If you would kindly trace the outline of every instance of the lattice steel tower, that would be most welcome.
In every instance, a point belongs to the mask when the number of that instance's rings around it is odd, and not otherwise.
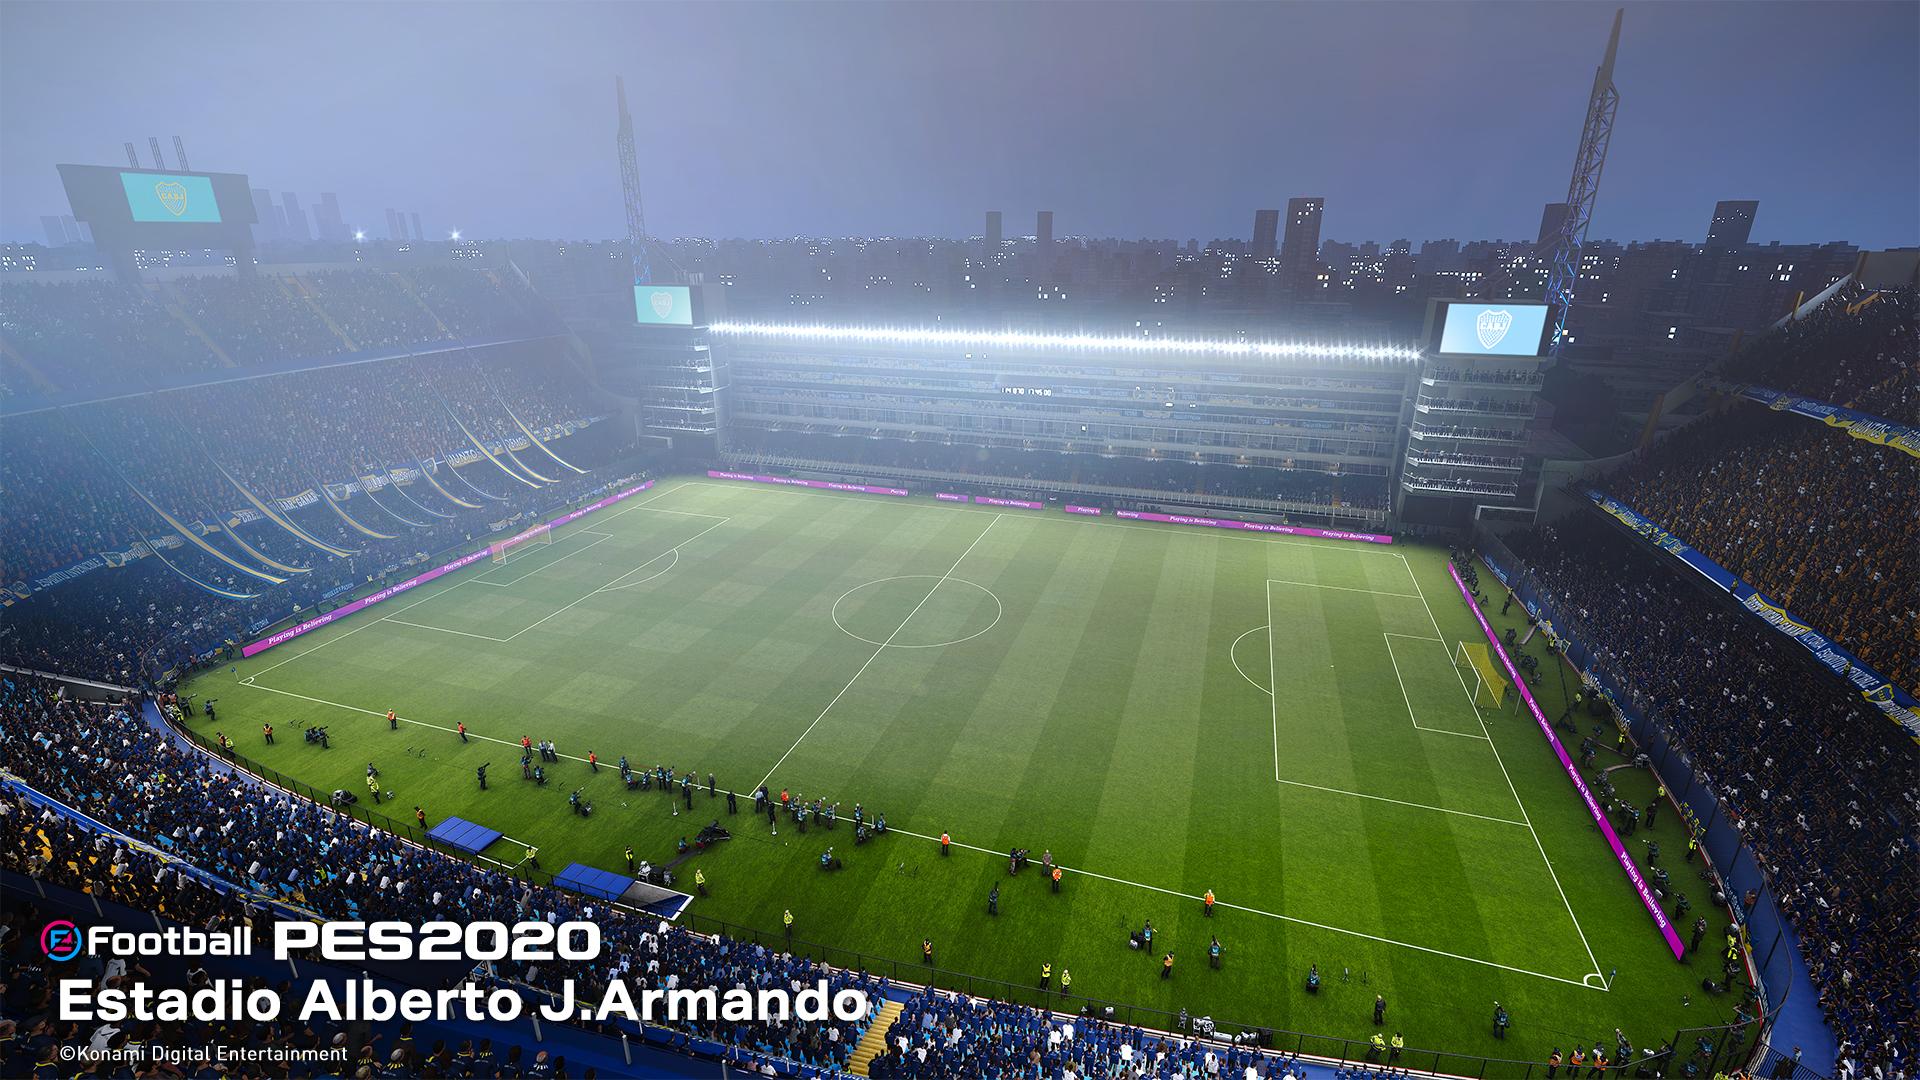
[[[1615,121],[1620,96],[1612,80],[1624,9],[1617,11],[1602,64],[1597,68],[1566,200],[1568,209],[1555,239],[1545,297],[1553,310],[1552,353],[1558,355],[1563,347],[1568,314],[1579,278],[1581,249],[1587,233]]]
[[[619,114],[617,144],[621,170],[627,229],[634,285],[651,284],[652,272],[648,254],[648,241],[642,202],[632,121],[625,96],[623,79],[617,76],[616,81]]]

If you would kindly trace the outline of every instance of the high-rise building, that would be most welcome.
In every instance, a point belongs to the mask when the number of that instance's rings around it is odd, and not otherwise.
[[[1570,204],[1562,202],[1545,203],[1537,237],[1537,245],[1550,245],[1555,241],[1564,225],[1570,210]]]
[[[310,234],[307,218],[298,201],[297,193],[292,192],[282,192],[282,205],[286,220],[288,239],[303,241],[310,239]]]
[[[385,211],[389,239],[396,242],[405,241],[404,225],[395,209],[388,207]]]
[[[422,225],[420,216],[418,212],[411,212],[410,215],[413,239],[417,242],[424,242],[426,238],[422,229]]]
[[[278,209],[273,202],[270,190],[265,188],[254,188],[250,191],[256,218],[256,236],[259,241],[270,241],[279,239],[282,234],[282,219]]]
[[[989,257],[1000,250],[1003,244],[1002,211],[987,211],[986,219],[984,243],[985,254]]]
[[[1742,247],[1748,244],[1758,205],[1757,200],[1722,200],[1716,204],[1705,247],[1722,249]]]
[[[61,247],[67,243],[60,215],[42,215],[40,219],[49,247]]]
[[[347,231],[335,193],[323,193],[314,209],[315,232],[318,238],[327,241],[342,241],[347,239]]]
[[[1251,252],[1252,256],[1257,259],[1270,259],[1276,254],[1279,211],[1275,209],[1261,209],[1256,211]]]
[[[1053,211],[1042,210],[1037,212],[1036,223],[1036,252],[1039,270],[1045,272],[1051,268],[1054,244]]]
[[[1324,197],[1298,197],[1288,200],[1287,217],[1280,252],[1281,269],[1291,288],[1297,290],[1304,289],[1311,280],[1317,267],[1316,255],[1320,241],[1320,232],[1324,201]]]

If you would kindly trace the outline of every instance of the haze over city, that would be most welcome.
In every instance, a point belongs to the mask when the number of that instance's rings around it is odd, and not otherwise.
[[[616,238],[624,228],[612,147],[614,75],[629,83],[650,225],[659,236],[976,235],[982,208],[1056,209],[1062,236],[1243,237],[1252,210],[1304,194],[1327,196],[1324,236],[1345,239],[1532,237],[1543,203],[1563,198],[1580,117],[1615,4],[1113,5],[315,5],[7,3],[0,55],[6,141],[0,226],[8,240],[37,240],[39,215],[65,210],[54,162],[117,163],[121,141],[182,135],[196,168],[240,172],[271,188],[337,192],[353,220],[374,220],[382,206],[420,207],[437,227],[476,237]],[[1920,67],[1913,63],[1920,13],[1916,4],[1627,4],[1618,68],[1620,119],[1591,236],[1697,240],[1716,199],[1759,199],[1754,239],[1899,247],[1920,240]]]

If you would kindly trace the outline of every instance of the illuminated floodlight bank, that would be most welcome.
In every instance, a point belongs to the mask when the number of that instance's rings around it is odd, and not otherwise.
[[[963,346],[1020,349],[1052,349],[1305,360],[1357,361],[1380,363],[1417,363],[1422,356],[1418,349],[1395,346],[1377,346],[1314,342],[1248,342],[1195,338],[1152,338],[1086,334],[1060,334],[952,329],[906,329],[841,325],[721,322],[709,328],[716,334],[740,337],[885,345]]]

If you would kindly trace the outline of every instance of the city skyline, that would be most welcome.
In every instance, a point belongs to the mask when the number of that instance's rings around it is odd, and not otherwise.
[[[1531,239],[1545,204],[1563,198],[1583,105],[1614,5],[1243,5],[1228,7],[844,6],[499,6],[265,7],[177,4],[161,8],[10,3],[0,10],[3,97],[41,105],[5,113],[0,226],[7,240],[39,240],[42,216],[67,214],[54,163],[116,163],[121,141],[182,134],[199,169],[241,172],[273,192],[339,192],[347,221],[380,238],[385,206],[431,206],[440,230],[480,237],[616,238],[623,226],[613,145],[613,75],[628,75],[650,231],[663,237],[979,236],[984,209],[1003,209],[1018,237],[1040,208],[1056,211],[1056,235],[1210,240],[1251,236],[1254,212],[1325,194],[1324,237],[1343,240]],[[1703,241],[1717,202],[1758,200],[1753,240],[1891,247],[1920,243],[1920,138],[1885,134],[1920,131],[1920,6],[1868,4],[1628,4],[1618,70],[1622,112],[1591,232],[1594,239]],[[214,62],[268,51],[274,66]],[[1840,99],[1805,91],[1837,81],[1851,89]],[[397,39],[414,46],[405,58],[381,46]]]

